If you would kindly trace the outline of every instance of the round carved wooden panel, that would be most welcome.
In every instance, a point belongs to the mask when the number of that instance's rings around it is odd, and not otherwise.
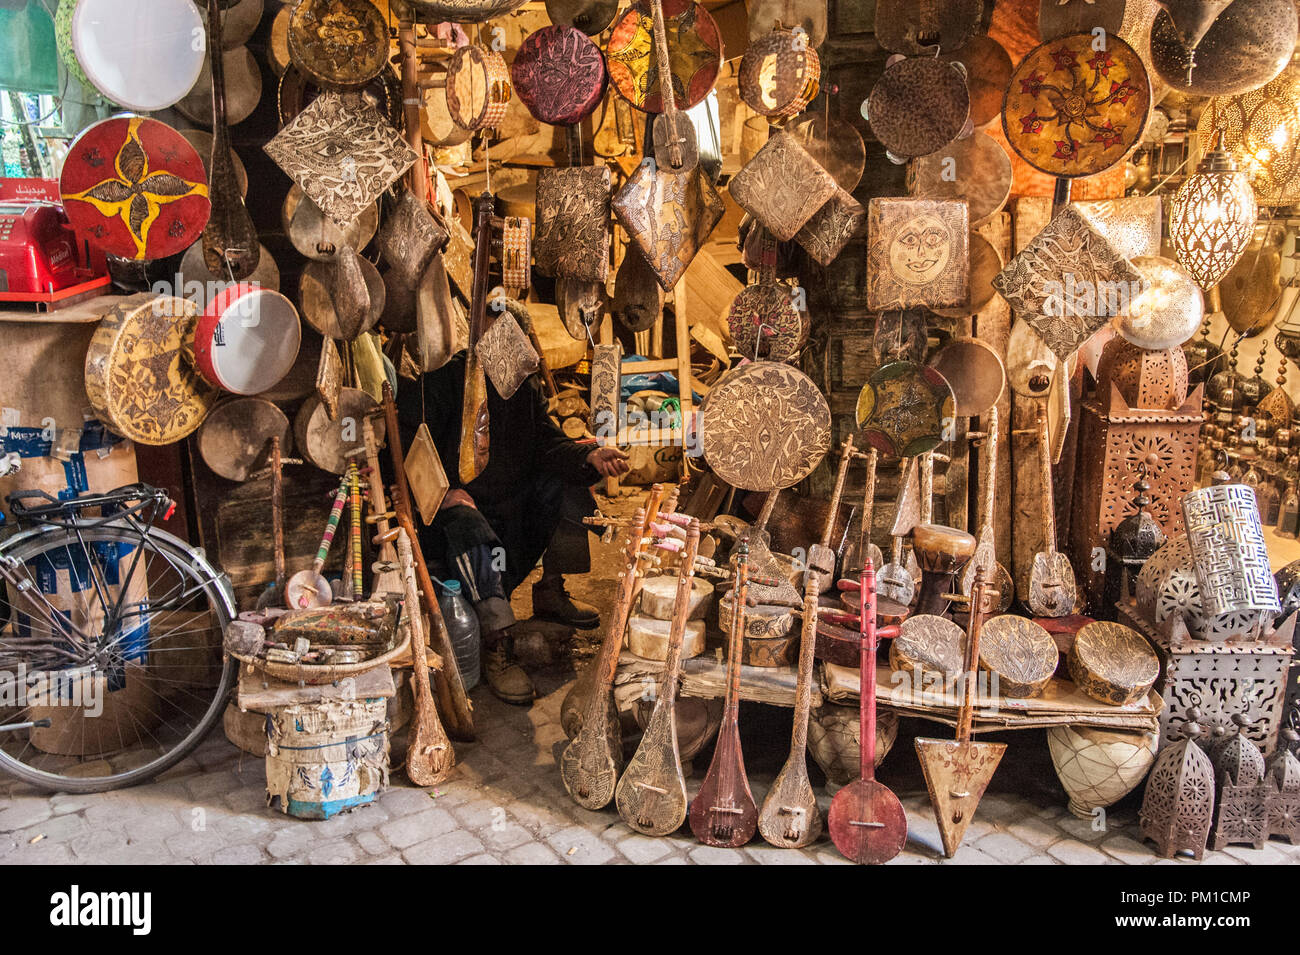
[[[756,362],[744,366],[726,375],[707,396],[698,414],[698,437],[706,461],[719,477],[738,489],[769,491],[790,487],[811,473],[830,449],[830,407],[811,379],[790,366],[773,362]]]
[[[334,89],[354,89],[363,86],[381,72],[387,63],[389,48],[387,24],[379,9],[368,0],[301,0],[293,10],[288,29],[288,49],[293,65],[317,83]]]
[[[1027,618],[1011,615],[1001,615],[988,620],[981,629],[980,668],[998,678],[997,692],[1003,697],[1018,698],[1031,698],[1040,694],[1052,677],[1058,663],[1058,649],[1052,637],[1042,626]]]
[[[680,109],[689,109],[703,100],[714,87],[722,64],[722,45],[717,23],[701,4],[686,0],[663,0],[663,13],[676,105]],[[615,24],[605,49],[610,78],[617,91],[637,109],[658,114],[663,108],[653,45],[653,21],[650,4],[644,0],[639,0]]]
[[[158,260],[182,251],[198,239],[208,221],[211,209],[207,176],[200,156],[181,134],[160,121],[138,116],[122,115],[95,123],[78,136],[69,148],[60,179],[60,191],[66,213],[78,236],[110,254],[134,260]]]
[[[914,686],[918,689],[923,685],[925,678],[937,679],[946,688],[960,676],[963,664],[964,633],[958,625],[943,617],[927,614],[920,614],[909,618],[902,623],[899,634],[891,643],[889,652],[890,668],[895,671],[919,671],[923,679],[915,681]]]
[[[1090,33],[1074,33],[1043,43],[1027,54],[1014,72],[1004,100],[1002,122],[1009,145],[1030,165],[1055,177],[1070,178],[1094,175],[1120,162],[1141,138],[1151,104],[1151,86],[1139,55],[1119,37],[1107,33],[1103,50],[1094,49],[1095,36]]]
[[[806,341],[808,329],[802,314],[795,306],[790,286],[774,282],[748,286],[737,294],[729,309],[727,319],[734,344],[741,355],[755,359],[762,357],[772,361],[784,361],[794,356]]]
[[[952,388],[936,369],[908,361],[893,361],[880,366],[872,374],[860,392],[856,412],[857,422],[866,441],[886,455],[910,457],[933,450],[944,440],[945,425],[950,426],[955,412]]]
[[[185,353],[199,310],[197,304],[185,299],[141,293],[120,300],[105,313],[91,341],[85,361],[85,387],[91,406],[112,431],[144,445],[165,445],[185,438],[201,425],[217,393],[200,379]]]
[[[867,116],[875,135],[890,153],[897,157],[910,158],[925,156],[943,148],[957,137],[968,120],[970,100],[964,71],[955,65],[924,57],[902,59],[888,67],[872,89],[867,104]]]

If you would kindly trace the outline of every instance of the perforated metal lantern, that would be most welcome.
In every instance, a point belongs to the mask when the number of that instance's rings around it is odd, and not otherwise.
[[[1198,166],[1195,174],[1187,179],[1177,192],[1173,202],[1170,225],[1171,240],[1178,261],[1205,291],[1219,283],[1245,251],[1251,239],[1258,212],[1257,204],[1248,174],[1239,168],[1230,155],[1219,145],[1208,153]],[[1217,137],[1222,143],[1222,132]]]
[[[1242,94],[1212,98],[1205,106],[1198,125],[1198,134],[1202,142],[1212,142],[1217,132],[1223,132],[1223,148],[1231,154],[1249,176],[1258,202],[1265,205],[1287,205],[1300,200],[1300,64],[1293,63],[1267,84]]]

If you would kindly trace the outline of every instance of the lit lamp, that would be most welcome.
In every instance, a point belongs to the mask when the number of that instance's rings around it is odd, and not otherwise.
[[[1300,200],[1300,64],[1293,63],[1270,82],[1259,88],[1242,94],[1212,98],[1204,108],[1198,126],[1198,133],[1202,142],[1211,142],[1218,131],[1223,133],[1223,146],[1240,164],[1251,180],[1258,202],[1267,205],[1289,205]]]
[[[1247,173],[1240,169],[1223,146],[1224,132],[1215,131],[1215,144],[1198,165],[1196,172],[1185,181],[1174,197],[1170,225],[1171,239],[1178,261],[1203,289],[1208,291],[1219,283],[1243,254],[1251,239],[1258,212],[1255,196]]]

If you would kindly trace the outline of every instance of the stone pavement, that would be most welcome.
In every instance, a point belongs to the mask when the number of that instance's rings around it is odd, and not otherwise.
[[[374,805],[322,822],[296,820],[264,807],[262,760],[239,752],[218,730],[193,754],[154,783],[124,791],[90,796],[44,795],[0,781],[0,863],[204,863],[555,864],[846,864],[826,838],[804,851],[775,849],[758,840],[742,850],[701,847],[688,833],[658,840],[632,833],[612,809],[593,813],[574,805],[562,788],[555,760],[566,738],[557,719],[565,687],[558,687],[529,708],[505,707],[480,688],[473,693],[481,740],[458,747],[459,762],[452,779],[430,791],[410,787],[399,771]],[[1136,834],[1137,797],[1132,796],[1108,815],[1106,832],[1068,814],[1040,733],[1005,734],[1012,744],[957,857],[943,861],[937,832],[909,739],[925,725],[904,720],[896,746],[883,764],[880,778],[898,792],[909,815],[909,844],[894,864],[1196,864],[1158,860]],[[760,801],[786,753],[789,715],[753,708],[743,713],[755,797]],[[1203,865],[1300,862],[1300,850],[1275,841],[1262,851],[1241,847],[1207,853]],[[699,785],[703,762],[689,783],[692,791]]]

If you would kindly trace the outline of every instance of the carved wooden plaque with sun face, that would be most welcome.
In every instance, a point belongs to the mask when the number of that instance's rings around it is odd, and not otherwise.
[[[941,200],[894,198],[879,198],[870,200],[868,218],[867,307],[873,311],[893,311],[918,307],[955,307],[966,302],[968,295],[969,273],[968,204],[963,200]]]

